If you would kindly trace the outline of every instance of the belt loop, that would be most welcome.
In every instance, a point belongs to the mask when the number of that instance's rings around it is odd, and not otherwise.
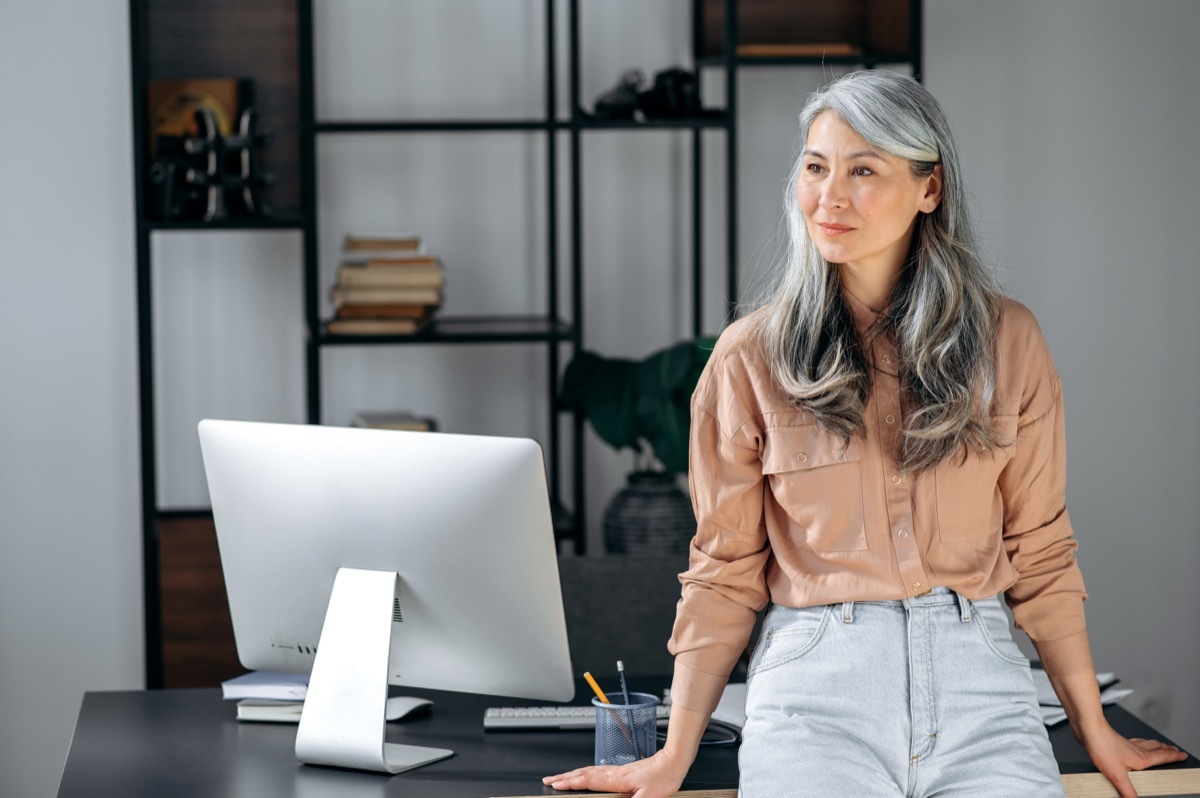
[[[961,621],[965,623],[971,621],[971,611],[972,603],[966,596],[956,592],[955,594],[958,600],[961,612]]]
[[[847,601],[842,603],[842,619],[843,623],[853,623],[853,615],[854,601]]]

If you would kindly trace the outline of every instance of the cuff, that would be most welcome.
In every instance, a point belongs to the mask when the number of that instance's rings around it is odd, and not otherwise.
[[[712,713],[716,707],[728,680],[728,676],[719,676],[695,669],[683,663],[676,657],[674,668],[674,675],[671,690],[671,706],[680,706],[687,709],[708,714]]]
[[[1080,672],[1095,672],[1088,636],[1085,631],[1060,639],[1034,642],[1045,671],[1049,674],[1064,676]]]

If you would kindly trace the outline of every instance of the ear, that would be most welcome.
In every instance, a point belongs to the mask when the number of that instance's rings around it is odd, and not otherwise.
[[[920,202],[920,210],[925,213],[932,213],[941,203],[944,178],[942,164],[934,164],[933,172],[925,180],[925,193]]]

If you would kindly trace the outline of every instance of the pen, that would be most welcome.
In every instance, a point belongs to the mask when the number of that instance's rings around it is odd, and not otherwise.
[[[631,731],[635,729],[630,699],[623,662],[624,661],[618,660],[617,665],[624,702],[626,706],[627,717]],[[631,741],[633,745],[636,759],[642,759],[636,733],[631,735]]]

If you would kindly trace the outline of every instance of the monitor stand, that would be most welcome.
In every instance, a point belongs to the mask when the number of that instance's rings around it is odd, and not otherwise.
[[[393,603],[399,578],[397,572],[342,568],[336,575],[310,677],[296,739],[296,758],[307,764],[372,771],[394,774],[454,755],[452,750],[388,743],[384,742]]]

